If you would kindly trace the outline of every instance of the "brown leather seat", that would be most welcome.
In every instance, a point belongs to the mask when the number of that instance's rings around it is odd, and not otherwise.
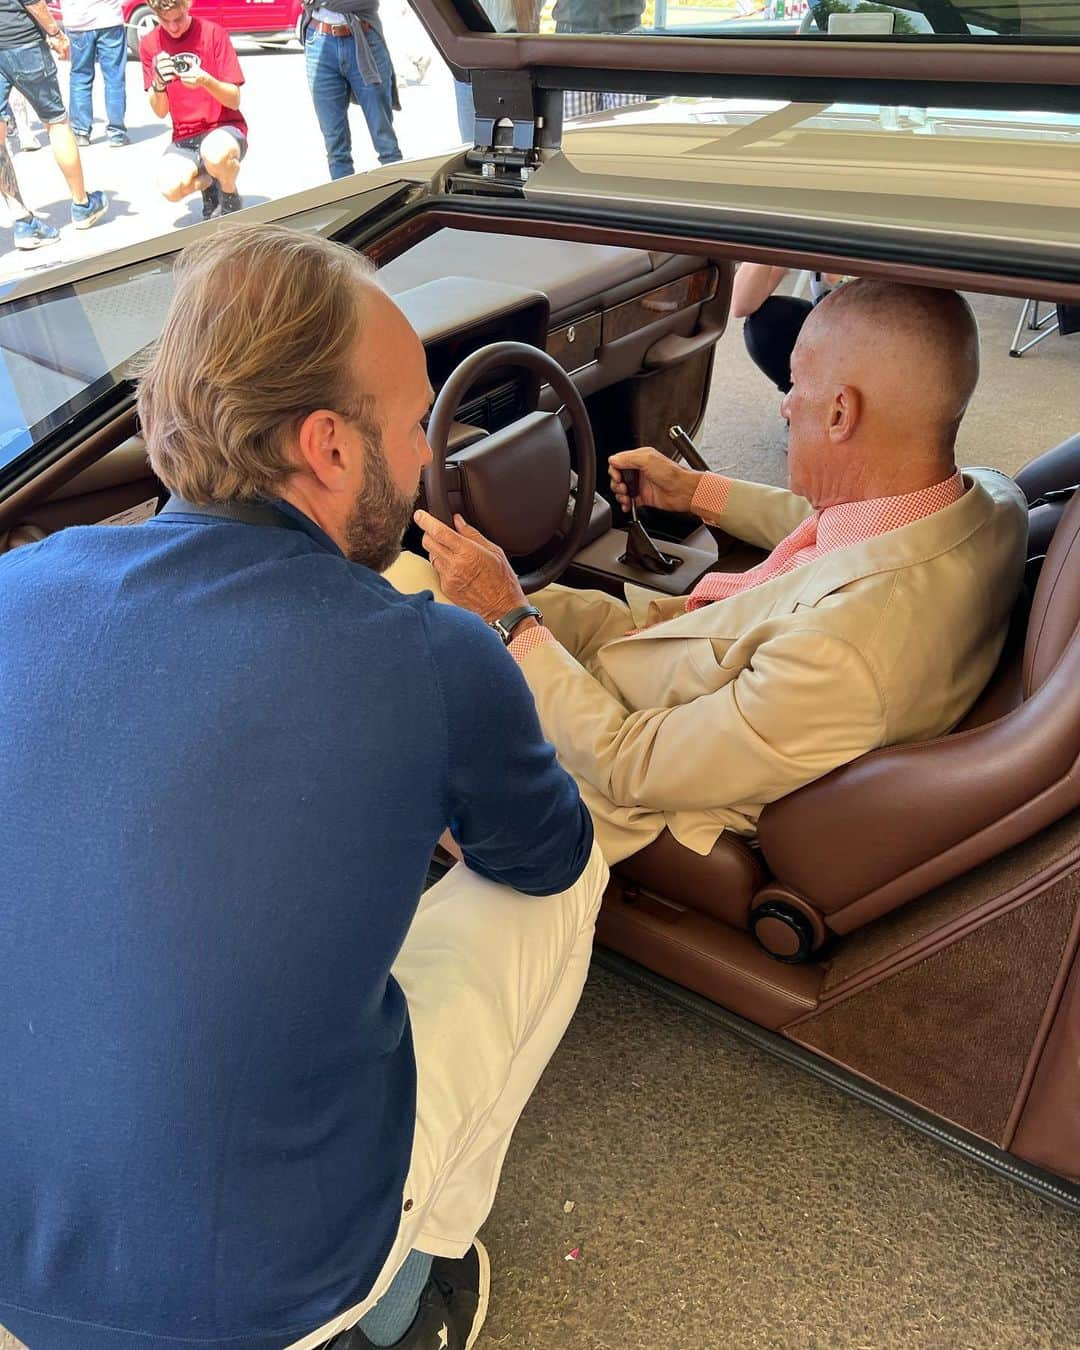
[[[655,896],[737,930],[749,927],[763,947],[782,961],[804,961],[833,933],[849,932],[1029,837],[1080,805],[1080,492],[1052,504],[1054,533],[1046,547],[1047,519],[1034,520],[1030,547],[1047,549],[1029,605],[1022,601],[997,670],[974,708],[955,731],[936,740],[893,747],[868,754],[766,808],[759,821],[759,852],[742,840],[724,834],[706,858],[685,850],[668,833],[614,869],[622,897]],[[1036,460],[1016,477],[1031,503],[1080,481],[1079,435]]]

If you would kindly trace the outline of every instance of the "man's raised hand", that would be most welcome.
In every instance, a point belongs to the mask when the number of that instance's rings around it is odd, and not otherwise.
[[[635,499],[639,505],[652,506],[667,510],[686,513],[690,511],[692,500],[702,473],[678,465],[650,446],[621,452],[609,457],[609,476],[616,500],[624,512],[630,511],[630,498],[621,470],[634,468],[640,472],[639,486]]]
[[[504,552],[458,515],[454,517],[454,527],[445,524],[426,511],[418,510],[414,516],[415,523],[424,531],[422,543],[437,573],[443,592],[451,602],[476,614],[489,623],[526,602],[520,583]]]

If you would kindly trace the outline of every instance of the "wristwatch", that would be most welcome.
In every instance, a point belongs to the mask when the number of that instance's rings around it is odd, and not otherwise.
[[[55,39],[62,35],[64,31],[62,27],[57,27],[54,31],[50,32],[46,31],[46,37],[50,39]]]
[[[490,625],[500,637],[505,645],[509,645],[515,628],[525,619],[529,617],[535,617],[539,623],[543,623],[543,616],[540,610],[532,605],[527,604],[513,609],[498,619],[492,621]]]

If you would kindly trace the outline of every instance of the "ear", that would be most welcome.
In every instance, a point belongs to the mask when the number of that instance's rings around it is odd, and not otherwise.
[[[854,434],[861,416],[861,396],[855,387],[848,385],[842,385],[835,388],[829,415],[828,437],[834,443],[841,443],[850,439]]]
[[[348,475],[351,448],[346,423],[331,410],[319,409],[305,417],[298,430],[298,447],[301,464],[327,491],[339,491]]]

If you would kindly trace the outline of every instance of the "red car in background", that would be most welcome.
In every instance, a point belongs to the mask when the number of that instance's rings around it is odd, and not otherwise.
[[[280,46],[292,39],[299,40],[298,28],[301,11],[301,0],[192,0],[191,9],[197,16],[217,22],[232,36],[249,37],[266,46]],[[144,0],[123,0],[123,13],[130,57],[137,59],[139,40],[156,25],[156,17]],[[61,17],[59,0],[49,0],[49,7],[59,22]]]

